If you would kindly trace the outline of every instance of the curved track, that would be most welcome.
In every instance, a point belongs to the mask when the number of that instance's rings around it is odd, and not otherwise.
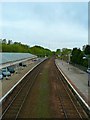
[[[41,86],[38,87],[38,84],[41,84],[42,83],[40,83],[42,79],[44,80],[48,79],[48,83],[47,81],[49,87],[45,88],[48,89],[49,89],[46,95],[45,93],[45,95],[48,99],[47,101],[49,102],[48,107],[50,112],[49,114],[51,115],[47,116],[48,115],[44,114],[43,117],[47,118],[64,118],[66,119],[71,118],[84,119],[88,117],[83,109],[80,105],[76,98],[75,97],[72,93],[68,86],[65,82],[64,79],[59,71],[56,66],[54,62],[54,58],[52,58],[47,60],[42,63],[37,67],[23,79],[22,83],[20,83],[16,89],[16,90],[13,91],[9,97],[3,104],[3,114],[2,118],[14,118],[14,119],[26,117],[25,114],[24,116],[23,108],[25,112],[29,111],[29,109],[31,107],[33,108],[31,110],[31,111],[27,117],[28,118],[32,117],[36,117],[39,115],[35,115],[35,112],[31,117],[30,115],[33,110],[34,111],[35,111],[35,107],[39,105],[34,104],[35,102],[32,102],[31,105],[28,109],[28,107],[30,103],[29,103],[26,101],[32,98],[34,99],[32,100],[37,102],[36,103],[38,103],[34,96],[36,96],[36,94],[33,94],[33,91],[37,92],[39,88],[43,86],[44,83],[43,82]],[[39,103],[40,106],[40,102],[42,101],[46,98],[41,98],[41,100]],[[39,118],[41,118],[42,117],[42,113],[41,111]],[[38,107],[44,111],[45,114],[44,107],[42,108]],[[41,94],[40,91],[36,93],[39,94]],[[38,114],[38,110],[37,109],[36,114]],[[38,97],[37,95],[38,99],[40,99],[39,97]],[[26,106],[27,104],[27,107],[23,107]],[[45,104],[47,103],[42,103]],[[47,75],[47,79],[46,77]]]

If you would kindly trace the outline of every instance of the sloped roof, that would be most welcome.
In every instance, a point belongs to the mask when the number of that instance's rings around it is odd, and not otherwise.
[[[36,56],[29,53],[11,53],[3,52],[5,53],[0,53],[0,64],[6,64],[6,63],[18,61],[23,60],[29,58],[31,58],[36,57]]]

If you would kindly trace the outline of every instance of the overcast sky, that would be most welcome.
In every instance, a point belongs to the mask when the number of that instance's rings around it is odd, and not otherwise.
[[[0,3],[0,4],[2,8],[1,10],[2,16],[0,16],[0,25],[2,32],[0,38],[4,38],[23,43],[27,44],[31,46],[36,45],[40,45],[44,47],[49,48],[52,50],[56,50],[58,48],[66,48],[80,47],[80,48],[84,45],[88,43],[88,3],[83,2],[79,2],[75,3],[76,2],[60,3],[32,3],[28,2],[12,3],[8,2],[6,3]]]

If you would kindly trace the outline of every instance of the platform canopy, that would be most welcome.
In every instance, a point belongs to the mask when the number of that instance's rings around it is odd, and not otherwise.
[[[0,55],[0,65],[3,64],[12,63],[13,62],[20,61],[26,59],[31,59],[36,57],[38,57],[29,53],[13,53],[3,52],[5,53],[1,52]]]

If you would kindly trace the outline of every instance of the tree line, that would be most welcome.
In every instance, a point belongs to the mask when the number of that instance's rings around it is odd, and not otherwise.
[[[90,67],[90,45],[84,45],[82,50],[79,48],[67,49],[69,48],[64,48],[61,50],[59,49],[58,48],[56,52],[60,58],[61,59],[65,60],[66,61],[72,63],[70,64],[75,64],[80,65],[86,67]]]
[[[0,51],[5,52],[17,52],[26,53],[30,53],[36,55],[40,57],[50,56],[55,55],[64,60],[73,64],[76,64],[81,65],[86,67],[90,66],[90,61],[89,63],[90,59],[90,45],[84,45],[82,50],[79,48],[75,48],[71,49],[65,48],[61,49],[57,49],[56,52],[55,52],[43,47],[35,45],[36,46],[31,47],[27,45],[23,44],[20,42],[14,42],[13,44],[12,40],[8,40],[8,41],[5,39],[1,40],[3,39],[0,39],[0,49],[2,46],[2,49]]]
[[[89,66],[90,58],[90,45],[84,45],[83,48],[83,50],[80,50],[80,48],[73,48],[72,52],[71,53],[71,61],[73,64],[77,64],[81,65],[85,67],[89,67],[90,65]]]
[[[12,52],[25,53],[30,53],[36,55],[40,57],[49,56],[51,56],[53,52],[50,50],[46,48],[39,46],[36,45],[36,46],[31,47],[27,45],[23,44],[20,42],[15,42],[13,43],[10,39],[7,43],[6,39],[3,39],[0,43],[1,43],[1,47],[2,47],[1,51],[4,52]]]

